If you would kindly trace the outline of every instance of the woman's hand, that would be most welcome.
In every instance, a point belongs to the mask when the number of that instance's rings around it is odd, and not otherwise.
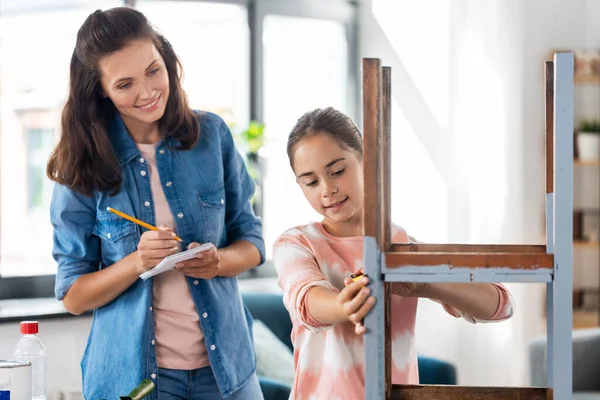
[[[375,298],[372,296],[368,296],[371,294],[371,290],[365,286],[369,283],[368,277],[363,277],[354,282],[351,278],[346,278],[344,281],[345,288],[337,295],[337,300],[340,304],[344,313],[347,317],[349,321],[355,325],[355,334],[364,334],[366,330],[363,324],[363,320],[366,315],[371,309],[375,303]]]
[[[196,278],[203,279],[211,279],[215,277],[219,270],[220,258],[216,248],[212,247],[210,250],[204,251],[197,254],[195,258],[178,263],[176,266],[179,270],[183,271],[185,275]],[[192,242],[188,247],[189,249],[200,246],[200,243]]]
[[[154,231],[150,230],[143,233],[139,242],[138,245],[136,266],[138,271],[138,275],[152,268],[162,261],[166,257],[176,253],[180,251],[180,247],[179,242],[174,239],[176,235],[171,229],[165,226],[161,226],[158,231]]]

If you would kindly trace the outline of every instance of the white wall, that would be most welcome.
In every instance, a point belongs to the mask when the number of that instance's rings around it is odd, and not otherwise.
[[[544,62],[551,50],[599,46],[600,28],[595,22],[600,15],[600,4],[583,0],[423,0],[365,0],[360,13],[361,57],[377,57],[392,68],[393,99],[396,104],[392,118],[393,176],[399,177],[392,186],[393,219],[421,239],[430,242],[495,243],[544,243],[545,150],[544,143]],[[424,301],[419,309],[417,333],[419,351],[454,362],[458,367],[459,383],[470,385],[528,385],[528,372],[526,347],[531,338],[545,331],[544,309],[545,289],[543,284],[508,284],[517,304],[514,319],[500,324],[472,325],[448,317],[437,305]]]

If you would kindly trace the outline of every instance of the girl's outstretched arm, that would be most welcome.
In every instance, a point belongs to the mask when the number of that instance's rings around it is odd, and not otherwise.
[[[429,298],[449,306],[455,309],[461,314],[465,314],[478,321],[489,320],[504,319],[508,317],[512,314],[512,298],[506,289],[496,284],[488,283],[423,283],[418,286],[415,291],[415,296]],[[395,292],[394,286],[391,291]]]

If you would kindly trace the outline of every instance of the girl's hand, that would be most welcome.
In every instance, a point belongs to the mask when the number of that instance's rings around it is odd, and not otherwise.
[[[162,261],[164,258],[180,251],[180,247],[179,242],[174,239],[176,235],[171,229],[165,226],[161,226],[158,231],[154,231],[150,230],[143,233],[139,242],[138,245],[136,266],[139,273],[138,275],[152,268]]]
[[[220,259],[216,248],[214,247],[211,249],[197,254],[195,258],[178,263],[176,266],[179,270],[183,271],[185,275],[196,278],[203,279],[211,279],[215,277],[219,270]],[[200,243],[192,242],[188,247],[189,249],[200,246]]]
[[[369,296],[371,292],[370,288],[365,287],[369,281],[368,277],[363,277],[358,280],[353,282],[351,278],[344,279],[344,283],[345,287],[338,295],[337,299],[349,321],[355,325],[355,334],[364,334],[366,330],[363,324],[363,320],[365,316],[371,309],[375,303],[375,299],[373,296]]]

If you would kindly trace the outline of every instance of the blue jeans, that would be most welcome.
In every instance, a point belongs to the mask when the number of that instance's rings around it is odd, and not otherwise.
[[[159,368],[159,373],[157,385],[158,395],[158,400],[223,400],[210,366],[194,370],[178,370]],[[258,379],[255,374],[245,385],[227,398],[227,400],[263,400],[263,396]]]

